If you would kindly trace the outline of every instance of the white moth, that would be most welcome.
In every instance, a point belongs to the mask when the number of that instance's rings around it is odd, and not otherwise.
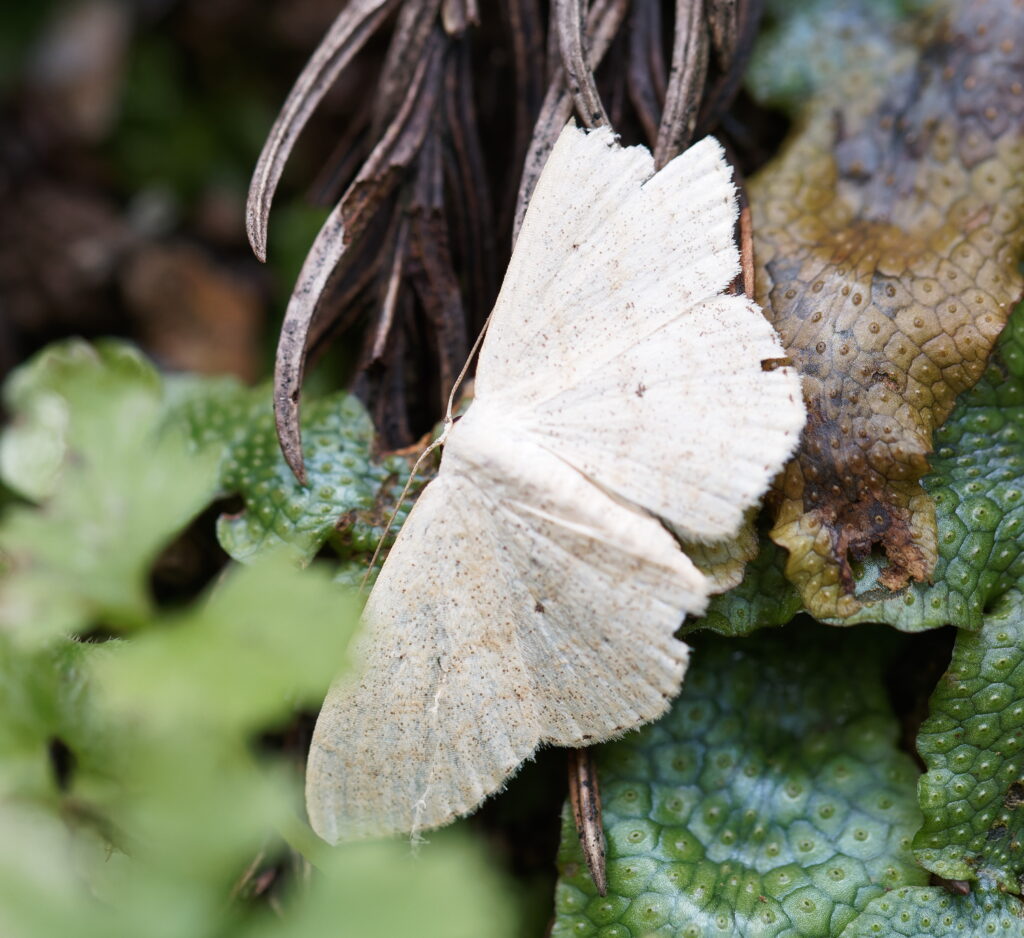
[[[740,269],[733,231],[738,212],[731,172],[715,139],[704,139],[655,174],[651,154],[642,147],[621,148],[607,128],[586,133],[570,125],[560,134],[533,195],[480,355],[473,403],[451,430],[437,477],[425,489],[406,521],[368,600],[355,672],[332,687],[317,723],[308,762],[306,798],[312,826],[327,841],[420,831],[469,813],[543,744],[581,746],[608,739],[660,716],[680,689],[689,649],[674,636],[685,614],[704,611],[710,586],[664,525],[689,542],[711,543],[732,536],[794,448],[805,418],[798,379],[790,368],[763,370],[761,361],[785,355],[771,327],[751,299],[724,293]]]

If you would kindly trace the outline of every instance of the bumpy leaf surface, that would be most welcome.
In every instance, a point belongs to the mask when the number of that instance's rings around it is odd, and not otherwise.
[[[951,624],[976,630],[981,625],[984,610],[1024,577],[1024,307],[1018,307],[1003,333],[987,369],[975,387],[961,396],[952,415],[935,434],[936,451],[931,460],[932,471],[921,482],[934,501],[938,532],[939,556],[931,584],[913,583],[896,595],[877,587],[878,563],[869,560],[856,587],[863,607],[846,621],[882,621],[908,631]]]
[[[930,702],[930,716],[921,728],[917,747],[929,770],[920,782],[919,797],[926,821],[913,842],[919,862],[944,878],[997,883],[1004,890],[1019,894],[1024,873],[1024,646],[1024,597],[1015,589],[1006,595],[978,633],[960,632],[949,670],[940,682]]]
[[[981,624],[984,610],[1024,577],[1024,322],[1024,307],[1017,308],[1000,338],[984,375],[973,388],[961,395],[951,416],[935,435],[936,450],[931,459],[931,472],[922,479],[922,487],[934,501],[938,535],[938,558],[932,583],[912,583],[896,593],[878,585],[880,563],[875,557],[853,567],[859,608],[850,617],[826,619],[835,623],[884,622],[905,631],[917,631],[949,624],[976,630]],[[784,578],[784,552],[762,537],[759,555],[748,567],[741,586],[712,601],[705,619],[690,622],[690,628],[706,628],[729,635],[743,635],[762,627],[784,624],[803,606],[798,595]]]
[[[905,887],[873,900],[862,915],[858,916],[841,934],[839,938],[1021,938],[1024,934],[1024,907],[1014,898],[997,894],[953,895],[941,888],[923,888]]]
[[[697,619],[688,618],[684,626],[687,632],[703,629],[734,637],[742,637],[762,628],[785,625],[802,609],[802,602],[798,593],[785,577],[786,554],[762,533],[756,556],[746,565],[740,584],[720,595],[713,596],[704,617]]]
[[[988,354],[1023,286],[1017,262],[1024,239],[1024,56],[1024,8],[1015,0],[959,1],[948,21],[920,31],[920,48],[893,43],[888,54],[871,53],[852,58],[836,83],[820,90],[783,154],[753,182],[751,193],[758,271],[758,293],[802,375],[810,415],[801,448],[779,484],[780,503],[772,538],[791,552],[786,571],[814,616],[846,618],[856,611],[853,563],[879,550],[888,560],[878,579],[882,589],[895,589],[933,575],[938,547],[933,504],[918,481],[927,472],[933,432],[949,415],[957,394],[973,385],[984,372]]]
[[[835,632],[816,625],[767,633],[741,643],[713,638],[697,646],[681,697],[663,720],[599,750],[598,763],[608,849],[608,896],[600,897],[584,865],[571,818],[564,819],[554,936],[599,936],[603,938],[705,938],[709,936],[823,936],[837,934],[865,904],[888,888],[924,883],[926,875],[913,861],[909,841],[919,821],[913,790],[916,772],[910,760],[896,749],[897,728],[880,682],[882,631]]]
[[[244,390],[238,387],[201,385],[182,392],[180,410],[200,446],[221,452],[220,477],[221,492],[241,495],[245,504],[244,512],[219,518],[217,530],[220,543],[232,557],[243,562],[286,546],[306,562],[330,539],[343,558],[372,553],[410,470],[407,460],[393,456],[378,459],[373,453],[374,432],[370,418],[357,398],[343,391],[306,404],[302,422],[308,485],[302,487],[284,461],[275,435],[269,389]],[[408,503],[396,521],[396,531],[410,508]]]

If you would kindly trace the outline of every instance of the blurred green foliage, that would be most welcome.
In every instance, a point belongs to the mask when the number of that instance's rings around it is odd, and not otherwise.
[[[8,92],[20,78],[33,40],[43,26],[51,11],[52,3],[46,0],[30,3],[6,3],[0,11],[0,94]]]
[[[0,466],[5,484],[32,503],[11,506],[0,521],[0,548],[16,574],[0,579],[0,627],[27,640],[42,641],[100,623],[120,629],[142,625],[153,612],[147,589],[148,574],[160,550],[208,504],[215,492],[217,462],[212,455],[193,451],[182,426],[165,426],[161,379],[151,364],[125,344],[71,342],[51,347],[14,373],[5,387],[5,403],[17,420],[0,444]]]
[[[147,588],[148,572],[161,548],[234,481],[253,433],[263,433],[270,391],[248,391],[229,381],[162,379],[147,361],[125,344],[68,342],[47,350],[10,377],[5,397],[15,419],[0,441],[4,482],[21,497],[0,518],[0,930],[4,938],[147,936],[166,938],[309,936],[469,938],[516,935],[515,893],[464,831],[448,831],[418,849],[400,841],[331,849],[320,843],[302,820],[301,750],[280,737],[298,714],[314,710],[343,664],[360,605],[353,593],[335,583],[330,564],[296,565],[311,554],[308,530],[294,521],[248,556],[252,564],[231,566],[191,605],[171,611],[158,609]],[[363,470],[390,474],[368,458],[372,437],[366,415],[351,398],[337,397],[321,403],[340,438],[360,447]],[[312,460],[345,446],[322,430],[308,441]],[[357,503],[362,495],[347,487],[338,495]]]
[[[171,37],[153,31],[133,43],[124,84],[119,123],[109,143],[109,154],[119,187],[129,192],[155,186],[170,190],[186,205],[211,184],[225,185],[244,194],[254,158],[273,119],[273,103],[253,93],[252,84],[226,66],[216,87],[195,88],[194,66],[178,51]]]

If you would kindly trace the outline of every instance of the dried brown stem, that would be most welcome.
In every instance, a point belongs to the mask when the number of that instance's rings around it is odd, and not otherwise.
[[[704,18],[704,0],[677,0],[674,44],[670,77],[654,155],[656,168],[661,168],[687,147],[693,135],[706,76],[709,44],[708,33]]]
[[[299,403],[309,329],[319,300],[348,245],[358,237],[419,151],[432,119],[441,72],[444,39],[435,33],[419,63],[401,107],[377,146],[319,233],[305,261],[287,308],[278,345],[275,367],[274,409],[278,436],[286,461],[301,483],[305,481],[299,422]]]
[[[731,38],[732,45],[727,58],[723,59],[722,54],[716,50],[719,72],[710,86],[705,89],[697,125],[697,135],[713,129],[729,107],[741,85],[756,37],[763,8],[763,0],[736,0],[735,13],[735,33]]]
[[[430,43],[432,34],[438,22],[440,0],[416,0],[416,2],[407,2],[401,7],[382,70],[376,94],[374,122],[371,129],[372,139],[378,139],[407,99],[410,87]]]
[[[471,64],[468,49],[463,45],[450,55],[445,74],[445,115],[449,145],[444,152],[446,175],[455,217],[455,229],[467,277],[470,317],[469,325],[481,325],[495,294],[495,225],[490,198],[490,192],[478,130],[478,122],[472,93]]]
[[[515,80],[515,155],[518,160],[526,152],[535,115],[540,106],[544,92],[544,68],[545,62],[543,28],[537,0],[504,0],[505,13],[510,31]]]
[[[707,11],[707,19],[712,47],[722,71],[729,70],[737,43],[739,6],[738,0],[705,0]]]
[[[327,35],[297,79],[267,139],[251,181],[246,212],[246,221],[249,240],[255,254],[262,261],[266,261],[267,231],[271,204],[285,164],[300,133],[326,92],[396,5],[397,0],[352,0],[337,17]]]
[[[477,0],[443,0],[441,11],[442,23],[447,34],[457,38],[462,36],[470,25],[479,25],[480,19]]]
[[[748,205],[743,205],[740,214],[738,224],[739,230],[743,293],[752,300],[755,296],[755,266],[752,222],[750,209]]]
[[[454,272],[449,247],[448,229],[445,218],[440,138],[433,134],[425,143],[418,164],[418,173],[409,210],[411,221],[410,253],[414,264],[412,281],[437,342],[437,353],[440,370],[440,404],[444,405],[468,353],[465,315],[458,280]]]
[[[597,88],[592,68],[589,62],[584,36],[585,0],[553,0],[553,5],[560,57],[564,74],[576,111],[586,126],[591,128],[608,124],[608,117]]]
[[[569,749],[568,757],[570,804],[585,860],[598,891],[603,896],[607,894],[606,853],[606,843],[603,829],[601,804],[598,778],[592,755],[592,749]]]
[[[513,228],[513,245],[518,234],[526,208],[542,169],[559,134],[571,115],[573,106],[572,96],[565,88],[565,75],[559,67],[548,89],[535,125],[530,147],[526,158],[518,192],[517,205]],[[588,15],[588,49],[591,67],[596,68],[605,56],[628,11],[629,0],[596,0]]]
[[[650,145],[655,145],[667,81],[665,64],[661,41],[662,18],[660,0],[634,0],[630,21],[629,44],[627,64],[627,82],[630,98]]]
[[[383,358],[387,341],[394,321],[399,289],[402,277],[408,238],[409,223],[404,218],[400,221],[394,243],[391,262],[377,324],[373,337],[371,348],[371,360],[378,361]]]

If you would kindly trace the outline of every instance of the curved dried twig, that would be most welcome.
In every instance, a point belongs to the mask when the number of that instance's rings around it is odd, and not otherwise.
[[[763,0],[729,0],[731,21],[726,29],[716,39],[715,30],[722,30],[722,24],[716,25],[715,13],[708,19],[712,45],[719,73],[711,85],[705,88],[697,125],[697,137],[712,129],[724,115],[740,88],[757,34],[763,8]]]
[[[693,136],[707,71],[709,44],[708,31],[704,18],[704,0],[677,0],[676,7],[675,37],[670,78],[654,153],[656,167],[661,168],[688,145]]]
[[[438,362],[440,369],[440,401],[445,402],[466,359],[468,351],[466,320],[459,283],[454,273],[449,250],[449,233],[444,211],[443,171],[440,136],[434,134],[426,141],[417,166],[418,174],[414,184],[408,211],[411,230],[410,239],[411,281],[436,338]]]
[[[545,75],[545,56],[543,19],[538,8],[537,0],[503,0],[503,5],[509,28],[515,79],[515,156],[520,159],[525,155],[529,142],[535,114],[539,110],[546,86]]]
[[[436,34],[420,60],[402,106],[356,178],[322,227],[305,261],[286,311],[276,355],[274,405],[277,433],[286,461],[301,482],[306,481],[299,426],[299,403],[309,329],[318,301],[350,242],[361,233],[384,197],[398,184],[402,170],[409,166],[419,150],[432,120],[442,66],[443,38]]]
[[[334,21],[327,35],[300,75],[288,96],[263,148],[250,185],[246,211],[247,232],[252,249],[261,262],[266,260],[268,218],[273,198],[285,165],[297,138],[326,92],[396,5],[398,0],[351,0]]]
[[[402,104],[407,99],[411,83],[425,53],[427,43],[438,22],[441,0],[407,0],[400,10],[392,39],[387,52],[376,90],[375,114],[371,132],[372,139],[378,139],[392,121]]]
[[[441,12],[443,26],[447,34],[454,37],[460,37],[470,25],[478,25],[480,20],[477,0],[443,0]]]
[[[723,71],[729,71],[739,35],[739,5],[737,0],[706,0],[707,20],[711,41],[718,63]]]
[[[542,169],[559,134],[572,113],[573,99],[565,87],[565,75],[560,67],[556,72],[549,87],[536,122],[519,187],[513,229],[513,245],[518,234],[526,208]],[[591,9],[587,19],[588,51],[591,68],[596,68],[602,60],[624,21],[629,5],[629,0],[597,0]]]
[[[292,91],[266,145],[252,183],[247,221],[254,251],[265,257],[267,214],[285,162],[299,132],[331,83],[385,21],[392,24],[392,39],[371,99],[355,110],[354,126],[330,183],[355,176],[312,247],[287,310],[278,351],[275,394],[277,429],[287,460],[300,479],[304,477],[298,421],[300,388],[306,358],[332,335],[367,315],[373,324],[356,366],[353,387],[367,402],[388,445],[400,445],[429,414],[408,397],[406,383],[421,366],[438,367],[442,396],[472,331],[493,298],[496,260],[490,255],[501,230],[491,222],[494,207],[479,142],[466,31],[481,18],[480,0],[350,0]],[[517,194],[508,189],[503,216],[514,215],[513,240],[521,223],[526,204],[555,139],[576,106],[585,125],[620,119],[623,102],[630,99],[661,161],[668,161],[692,136],[708,61],[713,51],[716,77],[699,120],[717,115],[734,90],[761,0],[678,0],[672,76],[668,76],[662,47],[660,0],[552,0],[546,50],[538,0],[502,0],[512,41],[516,88],[514,162],[523,161]],[[621,63],[604,87],[611,111],[602,104],[594,73],[618,37]],[[365,137],[379,142],[357,173],[355,160]],[[629,39],[619,34],[632,9]]]
[[[603,896],[607,894],[606,845],[603,828],[601,803],[597,772],[594,763],[591,749],[569,749],[569,796],[576,828],[586,863],[599,893]]]
[[[587,127],[591,128],[608,124],[608,117],[600,97],[584,43],[585,0],[553,0],[554,18],[562,66],[576,110]]]
[[[468,329],[481,324],[497,293],[495,253],[496,235],[489,187],[480,138],[476,131],[478,120],[472,92],[471,62],[468,48],[463,44],[450,55],[446,64],[445,85],[445,119],[448,135],[448,146],[444,148],[445,180],[449,190],[452,219],[453,242],[459,250],[467,282],[468,309],[476,314],[472,322],[467,322]]]

